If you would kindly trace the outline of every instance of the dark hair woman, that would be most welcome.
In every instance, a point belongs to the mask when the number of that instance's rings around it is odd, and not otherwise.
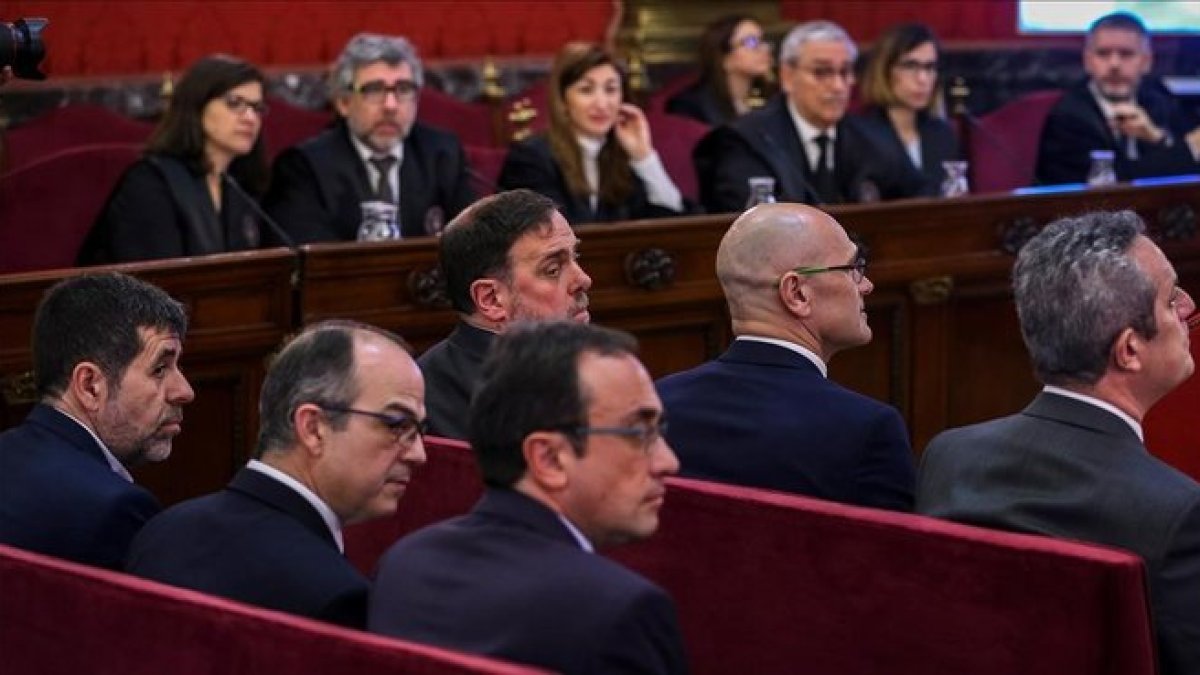
[[[700,37],[699,52],[701,70],[699,79],[695,84],[672,97],[666,104],[666,112],[690,117],[710,125],[715,125],[730,121],[750,110],[750,97],[756,88],[763,101],[772,93],[768,80],[772,65],[772,46],[765,38],[762,27],[752,17],[745,15],[730,15],[721,18],[708,25]]]

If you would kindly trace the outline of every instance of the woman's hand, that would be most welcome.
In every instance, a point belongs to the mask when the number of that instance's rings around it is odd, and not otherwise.
[[[641,161],[650,155],[653,151],[650,129],[644,113],[637,107],[628,103],[624,103],[620,106],[617,122],[615,126],[615,134],[618,141],[633,161]]]

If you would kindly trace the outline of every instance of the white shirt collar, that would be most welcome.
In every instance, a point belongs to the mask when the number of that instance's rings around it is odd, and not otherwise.
[[[832,152],[836,137],[837,127],[835,125],[823,130],[810,123],[802,117],[788,96],[786,100],[787,107],[798,135],[802,142],[805,152],[808,156],[809,168],[815,170],[819,154],[819,148],[814,139],[823,132],[829,139],[830,149],[828,156],[832,162]]]
[[[328,527],[340,551],[344,553],[344,542],[340,520],[328,505],[308,487],[290,475],[274,467],[255,459],[251,459],[247,464],[247,468],[271,477],[295,491],[314,507]]]
[[[83,428],[95,441],[100,448],[105,459],[112,471],[130,483],[135,482],[127,469],[111,452],[100,438],[96,434],[93,429],[61,408],[55,407],[56,410]]]
[[[764,343],[773,345],[788,349],[810,360],[818,369],[824,378],[828,378],[827,367],[825,363],[817,354],[805,347],[796,343],[774,338],[749,335],[737,336],[736,340]]]
[[[584,157],[593,160],[597,160],[600,153],[606,141],[605,139],[596,139],[589,137],[577,135],[576,139],[580,146]]]
[[[567,518],[559,512],[555,514],[575,539],[582,549],[590,553],[594,553],[594,547],[584,534]]]
[[[404,146],[403,142],[397,143],[389,153],[378,153],[363,142],[347,129],[347,131],[352,143],[364,164],[373,169],[375,168],[368,162],[371,159],[390,155],[395,158],[397,167],[402,163]]]
[[[1142,427],[1134,418],[1110,403],[1098,398],[1051,385],[1046,385],[1042,388],[1044,392],[1069,398],[1095,406],[1115,415],[1131,427],[1138,437],[1144,444],[1144,435]]]

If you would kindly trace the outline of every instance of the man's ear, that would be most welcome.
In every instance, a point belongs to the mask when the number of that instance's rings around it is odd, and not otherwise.
[[[563,434],[549,431],[535,431],[527,436],[522,444],[522,452],[526,465],[526,476],[536,484],[542,491],[550,493],[563,491],[569,484],[568,468],[573,456],[574,450]]]
[[[777,293],[781,303],[789,313],[801,318],[806,318],[812,314],[812,290],[805,277],[799,274],[789,273],[783,276],[777,288]]]
[[[1131,327],[1127,327],[1118,334],[1111,350],[1111,359],[1113,364],[1119,371],[1132,372],[1140,372],[1144,365],[1140,359],[1144,353],[1146,345],[1145,339]]]
[[[296,438],[298,444],[306,449],[310,455],[319,456],[323,453],[330,429],[326,415],[316,404],[304,403],[297,407],[292,416],[292,420]]]
[[[508,290],[501,281],[493,278],[482,278],[472,282],[469,289],[471,298],[478,313],[488,321],[496,323],[505,323],[509,318],[509,299]]]
[[[98,411],[108,399],[112,390],[108,379],[98,365],[89,361],[82,361],[73,367],[67,386],[67,394],[76,400],[83,409],[92,412]]]

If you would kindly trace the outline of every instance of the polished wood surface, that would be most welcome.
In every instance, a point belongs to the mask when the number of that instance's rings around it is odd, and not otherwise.
[[[976,196],[947,200],[920,200],[831,208],[831,212],[869,251],[874,289],[866,302],[874,337],[870,345],[835,356],[830,376],[848,386],[896,406],[906,418],[918,453],[935,432],[1018,411],[1037,389],[1021,339],[1011,298],[1009,276],[1018,246],[1051,219],[1095,209],[1137,209],[1176,266],[1185,287],[1200,288],[1200,241],[1195,238],[1200,182],[1152,187],[1119,187],[1061,194]],[[268,356],[290,330],[312,321],[335,317],[359,319],[397,331],[421,351],[446,335],[455,322],[437,272],[436,241],[305,245],[297,256],[278,250],[119,266],[162,286],[189,305],[193,323],[185,345],[184,368],[197,391],[172,459],[139,474],[167,502],[219,487],[250,452],[257,428],[255,402]],[[731,338],[725,303],[713,272],[716,248],[734,214],[579,227],[581,263],[593,279],[591,306],[594,322],[627,330],[639,337],[645,362],[656,377],[701,363],[721,353]],[[73,271],[0,276],[0,376],[6,384],[0,427],[18,423],[28,406],[17,394],[21,375],[29,370],[28,332],[33,310],[44,288]]]

